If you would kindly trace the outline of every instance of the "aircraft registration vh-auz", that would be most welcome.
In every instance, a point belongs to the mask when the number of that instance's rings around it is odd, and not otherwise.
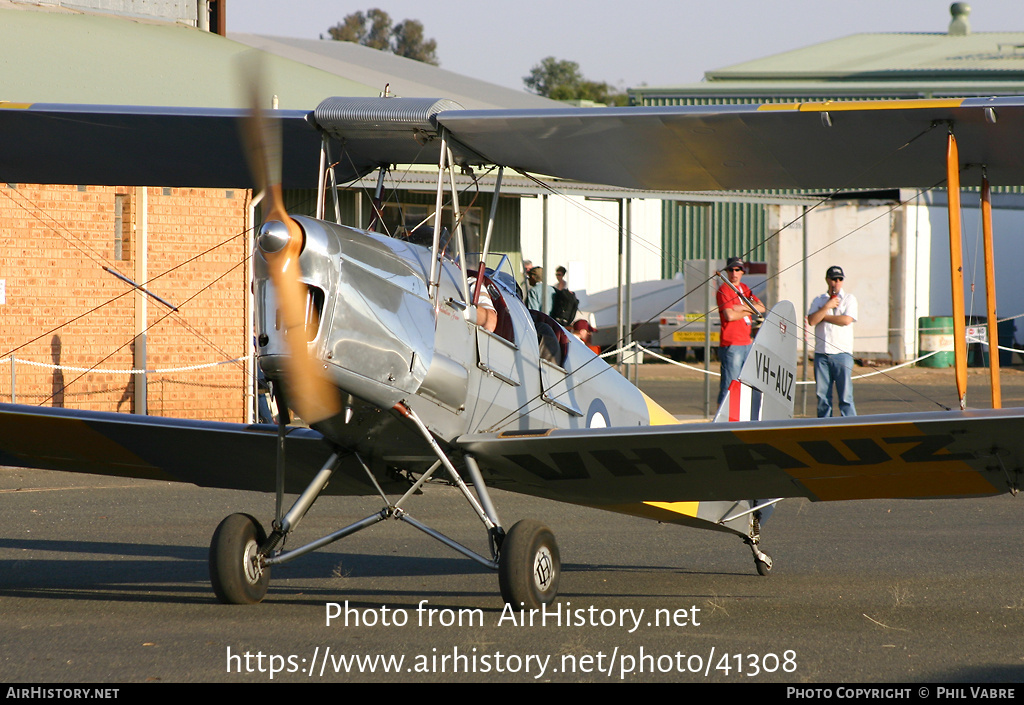
[[[275,383],[280,410],[293,409],[311,428],[290,427],[286,410],[277,428],[0,404],[0,464],[188,482],[201,486],[277,492],[277,512],[268,529],[246,513],[228,516],[215,531],[210,550],[210,575],[217,598],[227,603],[255,603],[265,597],[272,568],[386,519],[402,520],[498,573],[501,595],[511,605],[535,608],[556,599],[561,555],[546,525],[526,518],[506,529],[489,494],[492,487],[735,535],[749,544],[761,575],[771,570],[771,558],[760,550],[760,526],[780,497],[820,500],[969,497],[1018,491],[1024,466],[1024,415],[1020,409],[946,412],[834,419],[792,419],[792,384],[802,319],[787,301],[769,311],[745,367],[715,419],[738,422],[682,425],[546,315],[524,307],[507,259],[465,252],[461,233],[443,234],[439,214],[452,169],[490,165],[582,181],[651,190],[838,189],[935,186],[953,173],[974,170],[996,185],[1024,183],[1024,100],[1017,98],[644,108],[468,111],[447,100],[327,98],[313,112],[173,109],[51,104],[0,104],[0,174],[7,182],[171,186],[251,186],[263,191],[264,218],[254,255],[259,365]],[[280,188],[344,182],[393,165],[414,163],[438,166],[435,218],[412,239],[392,237],[310,217],[288,216]],[[424,481],[443,476],[462,493],[485,529],[490,552],[474,552],[414,518],[407,508]],[[380,495],[381,510],[300,547],[284,547],[319,494]],[[246,147],[237,146],[237,121],[245,120]],[[286,508],[284,493],[299,495]],[[955,143],[960,157],[946,159]]]

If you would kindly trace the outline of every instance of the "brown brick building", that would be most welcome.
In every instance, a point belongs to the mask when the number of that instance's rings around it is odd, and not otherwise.
[[[246,325],[250,265],[247,248],[249,192],[244,190],[5,184],[0,202],[0,277],[4,285],[0,339],[0,359],[14,358],[14,398],[20,403],[100,410],[135,411],[139,403],[134,393],[142,378],[127,372],[143,361],[135,358],[137,337],[146,341],[146,408],[149,414],[205,419],[241,421],[246,418],[246,366],[240,359],[252,352]],[[108,270],[120,272],[178,308],[176,313],[156,299],[142,295]],[[0,398],[11,399],[12,378],[9,360],[0,369]],[[141,270],[140,248],[148,241],[148,255]],[[145,309],[145,323],[135,320]]]
[[[23,184],[16,164],[0,153],[0,401],[228,421],[246,421],[252,404],[252,366],[238,360],[252,354],[249,243],[251,192],[245,183],[218,183],[219,188],[192,188],[185,176],[153,180],[148,188],[117,186],[116,165],[144,158],[156,174],[203,173],[210,165],[175,152],[154,128],[151,153],[127,155],[112,149],[101,155],[108,175],[92,181],[69,176],[68,165],[87,173],[92,164],[75,149],[58,159],[35,162],[57,185]],[[5,69],[0,99],[10,111],[27,102],[215,108],[246,108],[239,85],[238,58],[252,49],[219,35],[177,22],[95,14],[53,6],[20,5],[0,8],[0,55]],[[266,94],[275,96],[281,109],[311,109],[327,95],[375,96],[379,90],[269,54],[265,58]],[[143,295],[108,269],[139,283],[180,310],[174,312],[155,298]],[[151,371],[144,376],[129,374],[132,367]],[[222,136],[224,142],[236,140],[233,129]],[[203,159],[214,160],[226,157],[205,153]],[[315,154],[308,165],[315,179]]]

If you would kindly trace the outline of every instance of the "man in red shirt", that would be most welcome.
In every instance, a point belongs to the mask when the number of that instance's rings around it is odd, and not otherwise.
[[[746,270],[746,263],[739,257],[730,257],[724,269],[731,285],[723,283],[717,292],[717,301],[721,322],[719,357],[721,365],[720,390],[718,400],[720,406],[733,379],[738,378],[752,345],[751,330],[752,324],[751,317],[755,312],[764,313],[766,309],[761,302],[741,280]],[[753,305],[753,309],[737,294],[733,287],[741,292]]]

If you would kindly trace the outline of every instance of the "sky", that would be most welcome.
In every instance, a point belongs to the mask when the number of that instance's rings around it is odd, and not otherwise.
[[[522,78],[546,56],[577,62],[586,79],[607,82],[621,89],[642,85],[661,86],[699,82],[707,71],[854,34],[866,32],[946,32],[950,21],[950,2],[942,0],[721,0],[699,3],[688,0],[521,0],[497,3],[492,0],[363,0],[359,2],[332,0],[233,0],[227,4],[227,31],[315,39],[348,14],[377,7],[389,13],[394,22],[413,18],[423,23],[426,37],[436,39],[441,68],[511,88],[524,89]],[[973,32],[1024,31],[1024,3],[1019,0],[974,0],[969,18]]]

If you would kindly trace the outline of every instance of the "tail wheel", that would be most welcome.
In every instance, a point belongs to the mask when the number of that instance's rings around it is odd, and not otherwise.
[[[212,586],[219,601],[226,604],[258,604],[267,592],[270,576],[269,567],[263,565],[258,547],[266,540],[266,534],[257,520],[246,514],[234,514],[225,518],[216,529],[211,542],[209,557],[209,567]]]
[[[747,541],[752,551],[753,556],[757,573],[761,576],[768,576],[772,568],[773,562],[770,556],[759,549],[760,539],[760,524],[762,517],[761,511],[756,511],[751,515],[750,522],[750,535]]]
[[[499,582],[501,594],[505,602],[517,608],[538,609],[543,605],[551,604],[556,597],[560,573],[560,555],[553,533],[541,523],[533,520],[522,520],[514,525],[504,538],[499,558]]]

